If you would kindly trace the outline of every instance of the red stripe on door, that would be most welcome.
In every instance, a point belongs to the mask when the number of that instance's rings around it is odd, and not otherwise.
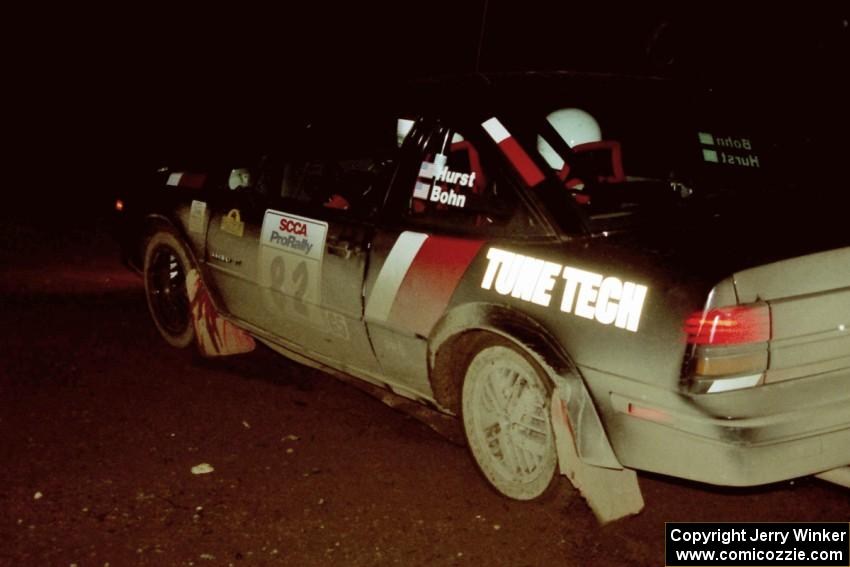
[[[483,241],[431,236],[423,244],[408,270],[396,296],[388,321],[393,325],[411,330],[422,336],[427,337],[433,327],[443,314],[459,282],[482,245]]]

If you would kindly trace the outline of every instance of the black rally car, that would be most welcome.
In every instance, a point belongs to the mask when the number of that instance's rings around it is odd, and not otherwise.
[[[196,340],[207,353],[246,351],[255,339],[296,360],[347,373],[462,418],[471,452],[485,477],[499,492],[516,499],[534,499],[549,490],[560,467],[609,518],[635,511],[642,504],[632,470],[644,470],[720,485],[754,485],[829,471],[832,478],[845,478],[850,454],[850,245],[843,215],[815,178],[795,175],[789,166],[805,159],[772,123],[731,100],[688,94],[663,81],[557,74],[477,77],[422,83],[405,103],[333,109],[301,128],[288,128],[257,155],[219,158],[200,168],[164,170],[144,194],[125,197],[123,240],[128,261],[143,271],[153,320],[168,343],[184,348]]]

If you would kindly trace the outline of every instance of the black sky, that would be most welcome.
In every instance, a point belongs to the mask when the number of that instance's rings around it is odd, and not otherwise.
[[[108,194],[110,182],[160,160],[163,155],[206,148],[232,136],[250,137],[287,116],[300,116],[345,101],[366,97],[385,83],[420,76],[484,70],[576,69],[676,76],[704,84],[723,83],[742,90],[762,90],[771,100],[783,97],[800,112],[812,112],[818,120],[846,120],[842,87],[848,66],[847,9],[796,6],[780,10],[757,7],[744,12],[719,4],[701,5],[699,13],[607,5],[591,9],[576,3],[534,3],[489,1],[484,17],[485,0],[462,2],[359,4],[314,4],[296,9],[281,3],[277,9],[165,8],[146,5],[65,9],[21,17],[12,44],[9,88],[13,99],[7,132],[16,150],[13,155],[29,179],[44,179],[38,186],[60,202],[76,202],[79,184],[92,181],[91,195]]]

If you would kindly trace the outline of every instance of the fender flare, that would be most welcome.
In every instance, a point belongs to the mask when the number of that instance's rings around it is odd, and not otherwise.
[[[555,386],[555,393],[566,412],[575,447],[580,459],[588,465],[613,469],[623,469],[612,448],[592,398],[577,367],[566,352],[548,331],[528,315],[511,307],[480,302],[463,304],[451,310],[439,321],[430,334],[428,355],[429,377],[438,402],[450,409],[458,405],[451,400],[440,399],[441,386],[434,381],[440,381],[438,352],[469,331],[485,331],[509,340],[530,356],[548,375]]]
[[[158,227],[165,228],[175,233],[180,239],[193,261],[198,265],[196,251],[189,243],[185,227],[178,221],[169,216],[158,213],[149,213],[142,218],[142,227],[145,237],[149,236]]]
[[[219,298],[218,291],[214,286],[210,285],[210,280],[205,263],[200,262],[196,250],[189,242],[185,229],[180,222],[169,217],[158,213],[152,213],[145,216],[142,222],[145,233],[145,239],[158,227],[172,231],[179,238],[198,273],[202,285],[206,288],[213,308],[220,314],[225,314],[228,312],[222,309],[223,302]],[[141,268],[144,269],[143,261]]]

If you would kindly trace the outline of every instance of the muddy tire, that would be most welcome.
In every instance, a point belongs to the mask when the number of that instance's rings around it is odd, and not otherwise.
[[[147,242],[144,259],[144,278],[147,303],[154,322],[161,336],[171,345],[178,348],[187,348],[194,341],[194,330],[191,318],[190,304],[186,287],[186,277],[193,264],[185,248],[176,235],[169,231],[161,231],[154,234]]]
[[[557,475],[557,457],[550,412],[551,384],[534,362],[513,346],[503,341],[495,341],[479,350],[467,367],[462,389],[462,411],[464,428],[471,453],[483,475],[496,490],[507,497],[518,500],[537,500],[548,496],[552,493]]]

